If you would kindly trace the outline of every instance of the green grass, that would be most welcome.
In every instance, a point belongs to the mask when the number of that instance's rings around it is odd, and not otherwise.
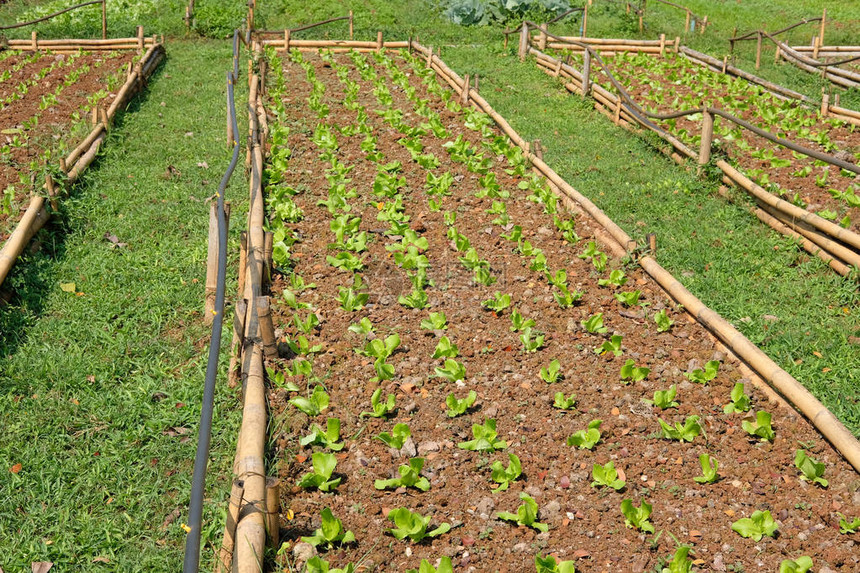
[[[230,158],[225,143],[225,72],[230,64],[230,46],[225,42],[171,42],[169,59],[154,78],[144,99],[136,101],[112,132],[103,155],[64,204],[63,216],[40,235],[41,251],[19,261],[5,287],[13,289],[13,301],[0,309],[0,499],[2,507],[0,567],[7,571],[29,570],[31,561],[53,561],[59,571],[177,571],[180,566],[185,536],[179,525],[186,519],[209,332],[201,322],[208,226],[208,203]],[[222,364],[211,456],[204,543],[223,527],[224,502],[229,483],[239,415],[233,395],[224,385],[226,366]],[[240,172],[227,193],[234,202],[231,252],[235,253],[248,193]],[[112,249],[104,234],[114,234],[129,246]],[[81,296],[60,290],[60,283],[73,283]],[[176,508],[182,514],[166,527],[161,525]],[[235,292],[235,276],[231,278],[227,293]],[[170,165],[180,173],[168,177]],[[9,470],[20,462],[20,473]]]

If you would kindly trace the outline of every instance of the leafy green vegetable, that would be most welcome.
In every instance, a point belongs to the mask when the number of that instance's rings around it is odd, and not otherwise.
[[[700,417],[692,415],[687,417],[683,426],[680,422],[676,422],[674,428],[661,419],[658,420],[662,430],[662,434],[664,438],[682,441],[691,442],[701,433],[702,429],[699,421]]]
[[[822,477],[825,471],[825,464],[809,457],[803,449],[798,449],[794,461],[795,466],[800,470],[802,474],[801,479],[815,483],[824,488],[828,487],[828,481]]]
[[[668,318],[665,308],[656,313],[654,319],[657,326],[658,332],[667,332],[675,322]]]
[[[676,385],[672,385],[668,390],[659,390],[654,392],[653,400],[647,401],[662,409],[675,408],[679,406],[679,402],[673,401],[677,393]]]
[[[589,423],[586,430],[580,430],[576,432],[567,439],[567,446],[575,446],[581,449],[586,449],[591,450],[599,442],[601,435],[599,429],[602,423],[601,419],[595,419]]]
[[[435,375],[441,377],[445,378],[451,382],[455,382],[459,380],[465,380],[466,374],[464,365],[456,360],[449,358],[445,360],[444,367],[435,367]]]
[[[756,422],[754,423],[747,420],[742,420],[742,427],[748,434],[759,437],[763,441],[771,441],[775,438],[775,433],[772,428],[771,423],[771,414],[765,411],[758,411],[756,414]]]
[[[652,505],[643,500],[641,506],[637,508],[633,506],[632,500],[628,499],[624,499],[621,503],[621,511],[625,519],[625,523],[628,528],[635,528],[645,532],[655,533],[655,529],[653,525],[649,520],[652,510]]]
[[[445,556],[440,558],[440,561],[438,569],[434,567],[427,559],[422,559],[418,570],[412,569],[408,569],[405,573],[453,573],[453,569],[451,559],[450,557]]]
[[[634,359],[628,359],[620,371],[621,380],[632,380],[634,383],[645,379],[650,372],[650,369],[645,367],[636,367]]]
[[[308,537],[302,537],[301,540],[316,547],[323,545],[327,548],[332,548],[335,543],[342,545],[355,542],[355,537],[352,531],[344,531],[341,520],[337,519],[333,514],[330,508],[325,507],[321,512],[322,523],[320,528],[315,530],[313,535]]]
[[[517,309],[513,309],[511,313],[511,317],[512,325],[510,328],[511,331],[522,331],[526,328],[530,328],[536,325],[535,321],[531,319],[525,319],[520,313]]]
[[[695,482],[702,483],[714,483],[719,480],[719,476],[717,472],[719,463],[716,459],[705,453],[704,453],[699,456],[700,465],[702,470],[702,476],[693,477]]]
[[[744,382],[737,382],[732,389],[730,396],[731,402],[724,406],[723,410],[725,414],[745,412],[750,410],[751,404],[750,398],[744,392]]]
[[[621,490],[626,484],[625,480],[618,478],[618,473],[614,466],[614,462],[610,461],[603,466],[596,464],[593,465],[592,476],[594,480],[591,484],[592,487],[609,487],[617,491]]]
[[[564,410],[568,410],[573,408],[576,402],[575,398],[575,394],[572,394],[566,398],[563,392],[560,391],[555,393],[553,407]]]
[[[677,549],[668,567],[662,568],[662,573],[692,573],[693,561],[688,556],[691,549],[689,546],[680,546]]]
[[[470,390],[466,398],[458,399],[451,392],[446,399],[446,405],[448,406],[447,415],[452,418],[463,414],[475,403],[477,396],[476,392],[474,390]]]
[[[516,514],[508,512],[498,512],[495,516],[499,519],[516,522],[515,523],[536,529],[542,532],[548,531],[549,527],[547,524],[537,522],[538,506],[534,499],[525,493],[520,493],[520,499],[524,501],[518,508]]]
[[[537,555],[535,557],[535,565],[537,573],[576,573],[574,561],[570,560],[557,562],[555,558],[551,555],[544,557]]]
[[[316,488],[324,492],[328,492],[337,487],[343,478],[330,479],[333,473],[337,463],[334,455],[327,453],[317,452],[312,454],[312,462],[313,470],[298,480],[297,485],[303,488],[308,489]]]
[[[365,317],[360,320],[360,321],[349,326],[348,330],[356,334],[367,335],[374,332],[373,326],[369,318]]]
[[[372,411],[366,411],[361,413],[361,417],[369,417],[380,418],[392,413],[395,407],[395,394],[388,394],[385,402],[381,402],[382,388],[378,388],[372,393],[371,400]]]
[[[637,304],[641,295],[641,291],[635,290],[636,291],[616,293],[614,295],[615,299],[621,303],[626,306],[633,306]]]
[[[593,334],[598,333],[602,334],[608,332],[608,328],[604,326],[603,319],[603,313],[598,313],[580,322],[582,325],[588,332]]]
[[[367,303],[369,296],[367,293],[356,293],[352,288],[344,287],[339,287],[339,291],[338,299],[342,308],[347,312],[352,312],[363,308]]]
[[[509,453],[509,464],[507,468],[504,467],[501,461],[495,461],[491,467],[492,471],[491,475],[491,479],[500,485],[492,493],[500,492],[508,489],[510,483],[519,478],[521,474],[521,462],[517,456]]]
[[[429,318],[421,321],[420,326],[422,329],[431,330],[440,330],[447,329],[447,320],[444,312],[441,311],[437,312],[433,312],[429,314]]]
[[[439,341],[432,356],[433,359],[444,358],[456,358],[458,355],[458,348],[456,344],[453,344],[447,336],[442,336]]]
[[[307,415],[313,417],[318,415],[328,407],[330,399],[323,386],[317,384],[309,398],[301,397],[291,398],[288,402]]]
[[[355,573],[355,564],[349,563],[344,569],[330,569],[329,563],[318,556],[315,556],[307,561],[305,573]]]
[[[787,559],[782,561],[779,568],[779,573],[807,573],[813,567],[813,561],[811,557],[807,556],[802,556],[795,560]]]
[[[496,419],[487,419],[483,425],[475,424],[472,425],[473,440],[459,443],[458,448],[473,451],[490,451],[507,448],[507,442],[497,439],[496,423]]]
[[[391,448],[398,450],[402,448],[405,442],[411,435],[411,431],[408,425],[403,423],[398,423],[394,425],[391,433],[386,432],[382,432],[376,437],[379,439]]]
[[[314,424],[310,433],[300,439],[300,445],[304,447],[315,445],[320,445],[334,451],[339,451],[343,449],[344,444],[339,442],[341,423],[338,418],[331,417],[327,419],[327,425],[326,430],[322,430],[318,425]]]
[[[483,307],[494,312],[498,315],[505,309],[509,307],[511,302],[511,294],[506,294],[502,295],[499,291],[496,291],[493,298],[481,302]]]
[[[430,484],[427,478],[419,476],[425,462],[424,458],[413,458],[409,460],[408,465],[403,465],[399,466],[398,471],[401,477],[385,480],[377,479],[374,483],[374,487],[379,490],[396,488],[401,487],[413,487],[425,492],[429,490]]]
[[[619,287],[625,285],[628,279],[625,276],[624,270],[617,269],[610,272],[610,275],[608,279],[598,279],[598,286],[614,286]]]
[[[561,376],[560,370],[561,366],[559,360],[553,359],[547,367],[540,370],[540,376],[545,382],[550,383],[554,383],[558,381]]]
[[[742,518],[733,523],[731,527],[733,531],[746,538],[751,538],[758,543],[764,535],[773,537],[778,529],[778,525],[771,515],[770,511],[757,511],[753,512],[749,518]]]
[[[604,354],[607,352],[612,352],[616,357],[622,355],[622,348],[621,344],[623,339],[621,335],[612,335],[609,340],[603,342],[603,344],[595,349],[595,352],[600,355]]]
[[[684,374],[691,381],[700,383],[704,385],[715,378],[717,374],[720,365],[719,361],[714,360],[706,363],[705,368],[703,369],[695,369],[691,372]]]
[[[839,513],[840,521],[839,519],[840,533],[843,534],[850,534],[855,533],[860,530],[860,517],[855,518],[850,523],[844,514]]]
[[[416,543],[420,542],[426,537],[435,537],[445,533],[451,529],[450,523],[443,523],[431,531],[427,531],[427,527],[431,521],[431,517],[423,517],[418,513],[414,513],[406,508],[400,508],[390,511],[387,518],[394,522],[395,528],[388,530],[396,539],[401,540],[408,537],[412,541]]]

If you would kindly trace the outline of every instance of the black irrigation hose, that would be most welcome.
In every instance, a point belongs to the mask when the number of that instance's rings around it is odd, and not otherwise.
[[[804,19],[799,22],[777,31],[769,34],[772,36],[776,36],[800,26],[810,23],[821,21],[822,17],[815,17],[817,18]],[[756,30],[739,37],[730,38],[726,41],[732,42],[746,40],[750,40],[756,38],[759,33],[767,33],[762,30]]]
[[[860,166],[853,163],[841,160],[831,155],[814,150],[785,139],[780,138],[765,130],[753,125],[718,108],[705,107],[662,114],[654,113],[645,110],[635,102],[609,70],[599,53],[588,44],[557,36],[548,32],[542,32],[548,36],[561,41],[579,46],[588,51],[597,61],[601,68],[624,101],[624,108],[644,125],[658,133],[665,134],[666,132],[647,119],[666,120],[699,113],[708,112],[732,122],[772,142],[813,158],[818,159],[855,173],[860,174]],[[531,22],[526,22],[522,25],[535,25]]]
[[[17,23],[12,25],[0,26],[0,30],[8,30],[27,26],[48,20],[62,14],[86,6],[96,4],[102,4],[102,0],[93,0],[91,1],[72,6],[54,13],[38,19],[21,23]]]
[[[235,108],[234,85],[238,78],[238,29],[233,38],[234,60],[233,72],[227,71],[227,105],[234,136],[232,159],[219,185],[217,196],[218,236],[218,265],[215,308],[206,374],[197,449],[195,458],[188,520],[187,524],[189,528],[186,538],[183,573],[197,573],[199,569],[203,500],[205,491],[205,480],[211,440],[211,430],[214,407],[214,397],[223,323],[227,252],[227,229],[224,205],[224,197],[227,185],[238,162],[239,156],[238,128]]]

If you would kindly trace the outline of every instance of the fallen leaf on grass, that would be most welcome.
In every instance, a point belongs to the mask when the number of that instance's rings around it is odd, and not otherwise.
[[[197,166],[202,168],[204,169],[208,169],[209,167],[207,162],[203,161],[197,163]]]
[[[32,573],[47,573],[54,566],[53,562],[33,562],[31,565]]]
[[[76,286],[74,282],[70,283],[60,283],[60,289],[65,292],[71,293],[75,293],[76,291]]]
[[[110,562],[110,558],[102,556],[98,556],[93,559],[93,562],[108,563]]]
[[[121,248],[126,247],[128,243],[120,242],[117,236],[111,233],[107,232],[104,234],[104,238],[112,244],[112,247]]]
[[[9,471],[14,474],[16,474],[20,472],[22,468],[22,464],[20,463],[16,463],[11,467]]]

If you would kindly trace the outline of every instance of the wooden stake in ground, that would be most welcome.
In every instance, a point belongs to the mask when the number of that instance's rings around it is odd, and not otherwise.
[[[102,0],[102,39],[107,39],[107,29],[106,8],[106,0]]]
[[[583,18],[581,30],[581,37],[587,37],[588,13],[588,4],[585,5],[583,11]]]
[[[711,147],[713,136],[714,120],[713,115],[707,108],[703,113],[701,141],[698,163],[701,166],[705,165],[710,161]]]
[[[267,522],[267,527],[269,535],[269,543],[270,547],[278,548],[279,540],[279,534],[280,524],[279,520],[280,510],[280,480],[274,477],[268,477],[266,481],[266,500]]]
[[[461,93],[460,102],[462,106],[466,106],[469,102],[470,82],[470,74],[464,74],[463,83],[463,87]]]
[[[242,353],[244,345],[244,334],[247,309],[247,303],[245,299],[239,299],[236,303],[234,314],[233,327],[233,338],[231,344],[231,356],[228,371],[228,384],[230,388],[235,388],[241,377],[241,373]]]
[[[524,62],[528,51],[529,37],[528,25],[524,21],[521,28],[520,40],[518,50],[518,56],[521,62]]]
[[[278,355],[277,343],[275,337],[273,323],[270,310],[269,296],[260,296],[256,298],[256,311],[260,329],[260,334],[266,358],[276,358]]]
[[[542,23],[539,27],[540,32],[538,38],[538,48],[542,51],[546,50],[547,37],[546,33],[549,26],[545,23]]]
[[[210,325],[214,319],[215,313],[215,303],[219,252],[218,207],[216,202],[212,201],[210,205],[207,269],[205,289],[204,323]],[[225,204],[225,221],[229,227],[229,219],[230,211],[229,204]]]
[[[377,38],[376,47],[377,51],[381,50],[382,49],[384,44],[383,39],[383,33],[381,30],[377,32]]]
[[[755,67],[757,70],[760,69],[761,59],[762,46],[762,42],[763,36],[761,32],[758,32],[757,36],[756,57]]]
[[[222,544],[219,554],[219,558],[216,563],[215,569],[215,573],[227,573],[232,570],[233,554],[235,543],[235,539],[236,525],[244,491],[244,483],[240,480],[234,480],[232,485],[227,517]]]
[[[591,68],[591,53],[589,49],[583,50],[583,61],[582,84],[582,97],[585,98],[590,94],[591,88],[590,72]]]

